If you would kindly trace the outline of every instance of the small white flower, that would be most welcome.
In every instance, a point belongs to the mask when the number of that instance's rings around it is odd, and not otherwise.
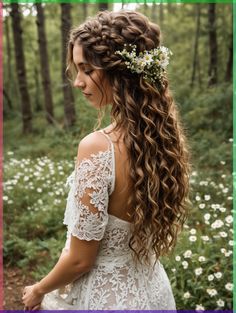
[[[225,221],[229,224],[231,224],[233,222],[233,218],[232,215],[228,215],[225,219]]]
[[[228,188],[224,188],[222,191],[224,193],[226,193],[230,190]]]
[[[196,236],[190,236],[189,239],[189,241],[194,242],[198,239],[197,238]]]
[[[206,208],[205,207],[205,205],[206,204],[203,203],[199,204],[199,208],[202,209]]]
[[[226,212],[226,208],[225,207],[221,207],[219,210],[223,213]]]
[[[223,221],[218,219],[219,220],[215,220],[215,222],[211,224],[211,226],[214,230],[215,229],[222,227],[224,225]]]
[[[191,235],[195,235],[196,233],[196,229],[193,228],[189,231]]]
[[[224,307],[225,302],[221,299],[220,299],[216,302],[219,307]]]
[[[233,290],[233,284],[231,283],[227,283],[225,286],[226,290],[231,291]]]
[[[181,260],[181,257],[180,256],[176,256],[175,259],[177,262]]]
[[[205,236],[201,236],[202,240],[205,241],[209,241],[209,238],[206,234]]]
[[[211,198],[211,196],[209,195],[204,195],[204,199],[207,201],[209,201]]]
[[[196,201],[200,201],[201,199],[201,198],[198,194],[195,198]]]
[[[203,256],[199,256],[198,260],[200,261],[198,262],[202,262],[206,261],[206,258]]]
[[[230,250],[227,252],[225,252],[225,257],[229,257],[233,252]]]
[[[227,233],[225,232],[220,232],[219,234],[222,238],[226,238],[227,237]]]
[[[187,269],[188,267],[188,262],[187,261],[183,261],[182,264],[184,269]]]
[[[225,165],[227,163],[224,161],[220,161],[220,164]]]
[[[192,251],[190,250],[186,250],[184,254],[184,257],[187,258],[191,258],[192,254]]]
[[[198,311],[204,311],[205,309],[204,305],[203,307],[202,304],[199,305],[196,305],[196,306],[195,310]]]
[[[225,254],[226,253],[226,249],[224,248],[222,248],[220,249],[221,253]]]
[[[189,292],[185,292],[183,296],[184,299],[189,299],[191,295]]]
[[[209,215],[211,214],[207,213],[204,215],[204,219],[207,220],[209,220],[211,216]]]
[[[42,192],[42,189],[41,188],[37,188],[37,192],[40,193]]]
[[[212,297],[216,295],[217,295],[217,290],[215,289],[208,288],[207,291],[208,294]]]
[[[218,279],[220,279],[222,277],[222,273],[221,272],[218,272],[214,273],[214,276]]]
[[[174,273],[177,271],[175,270],[177,269],[173,268],[170,270]]]
[[[229,142],[233,142],[233,138],[229,138]]]
[[[214,275],[210,274],[209,276],[208,274],[208,281],[210,281],[214,280]]]
[[[201,267],[196,269],[195,270],[195,275],[198,276],[202,274],[203,270]]]
[[[3,200],[6,201],[8,201],[9,197],[8,199],[8,196],[3,196]]]
[[[232,240],[230,240],[229,243],[230,246],[233,246],[234,245],[234,241]]]
[[[12,155],[15,154],[11,151],[8,151],[7,153],[8,155]]]

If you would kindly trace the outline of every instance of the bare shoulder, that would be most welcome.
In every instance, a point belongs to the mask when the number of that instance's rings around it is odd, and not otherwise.
[[[79,144],[78,149],[78,159],[82,160],[81,159],[89,156],[100,151],[106,151],[109,147],[109,143],[106,137],[100,132],[96,131],[92,133],[91,133],[82,139]]]

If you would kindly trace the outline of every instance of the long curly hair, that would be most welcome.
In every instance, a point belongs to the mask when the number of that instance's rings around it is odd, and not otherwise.
[[[76,42],[82,46],[85,60],[96,68],[103,69],[109,80],[112,87],[114,98],[111,110],[111,119],[116,125],[114,130],[122,130],[125,145],[127,149],[130,168],[130,178],[133,189],[128,202],[128,207],[132,208],[132,234],[129,244],[134,253],[135,259],[141,262],[149,263],[151,254],[156,254],[156,261],[161,256],[168,254],[176,244],[178,234],[182,228],[187,216],[187,203],[189,184],[189,155],[183,130],[178,115],[178,111],[170,93],[168,81],[165,76],[162,85],[148,82],[141,74],[131,73],[127,67],[124,60],[114,52],[124,49],[124,44],[136,45],[138,53],[142,51],[154,49],[160,45],[160,31],[159,26],[149,21],[147,17],[137,12],[123,10],[119,12],[100,11],[96,17],[89,19],[83,24],[71,31],[68,47],[68,66],[69,70],[73,65],[72,51]]]

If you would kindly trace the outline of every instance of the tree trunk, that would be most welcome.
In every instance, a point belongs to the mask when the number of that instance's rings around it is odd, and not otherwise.
[[[21,103],[23,123],[23,132],[28,133],[32,131],[32,117],[31,104],[27,85],[27,81],[25,65],[25,61],[23,49],[22,29],[21,26],[21,16],[19,11],[19,7],[18,3],[11,3],[11,11],[12,23],[13,33],[15,52],[16,63],[19,86],[21,99]]]
[[[217,81],[217,42],[216,23],[216,18],[215,7],[216,9],[215,3],[211,3],[209,4],[208,5],[208,17],[209,37],[209,43],[210,55],[209,66],[208,75],[209,79],[208,82],[208,86],[216,85]]]
[[[103,11],[108,10],[108,3],[99,3],[98,9],[100,10],[98,11]]]
[[[231,34],[231,38],[229,48],[229,55],[227,65],[225,77],[225,81],[230,82],[232,80],[232,76],[233,60],[233,34]]]
[[[157,15],[157,5],[155,1],[153,1],[152,7],[152,11],[151,15],[152,17],[152,21],[155,23],[157,23],[158,18]]]
[[[200,4],[195,4],[197,20],[196,18],[196,31],[195,35],[194,50],[193,65],[192,74],[191,83],[191,87],[195,86],[194,85],[195,78],[196,74],[196,70],[198,65],[199,60],[198,55],[198,44],[199,40],[200,26]]]
[[[159,4],[160,8],[160,14],[159,17],[160,15],[159,21],[161,22],[159,22],[162,28],[164,20],[164,10],[163,3],[161,3]]]
[[[7,61],[7,70],[5,82],[6,87],[6,91],[5,91],[9,96],[11,93],[11,85],[12,79],[11,62],[12,58],[11,51],[10,36],[9,23],[9,19],[7,16],[4,21],[5,30],[6,38],[6,47],[7,57],[6,55]],[[10,98],[9,99],[10,101]],[[11,104],[11,101],[10,102]]]
[[[38,112],[42,110],[41,103],[39,95],[40,95],[40,91],[39,76],[38,69],[36,65],[34,69],[35,86],[35,108],[36,112]]]
[[[61,24],[62,46],[62,76],[63,88],[64,104],[65,122],[65,126],[68,127],[74,125],[76,118],[75,111],[74,98],[72,90],[65,73],[66,69],[66,64],[67,44],[69,31],[71,27],[71,4],[67,3],[69,4],[61,4]]]
[[[44,10],[41,3],[37,3],[35,4],[37,11],[37,20],[36,20],[38,35],[38,41],[40,56],[42,82],[44,97],[44,102],[47,122],[52,125],[54,117],[53,106],[53,102],[51,88],[51,83],[49,65],[48,59],[47,44],[45,28],[45,25]]]
[[[83,19],[85,20],[87,18],[88,14],[88,8],[87,3],[83,2],[82,7],[83,5]]]

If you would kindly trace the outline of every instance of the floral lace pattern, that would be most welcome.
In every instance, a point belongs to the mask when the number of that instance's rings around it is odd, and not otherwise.
[[[158,262],[153,266],[137,265],[134,263],[129,245],[129,239],[131,235],[131,224],[116,217],[108,214],[108,201],[114,185],[114,161],[113,150],[109,148],[108,150],[91,155],[90,159],[85,159],[77,166],[68,180],[70,187],[64,221],[68,228],[67,237],[65,248],[69,249],[70,240],[71,234],[83,240],[101,240],[99,251],[95,264],[91,271],[63,289],[53,291],[45,296],[41,308],[43,310],[123,310],[127,309],[132,310],[149,310],[175,310],[175,303],[169,281],[162,265]]]

